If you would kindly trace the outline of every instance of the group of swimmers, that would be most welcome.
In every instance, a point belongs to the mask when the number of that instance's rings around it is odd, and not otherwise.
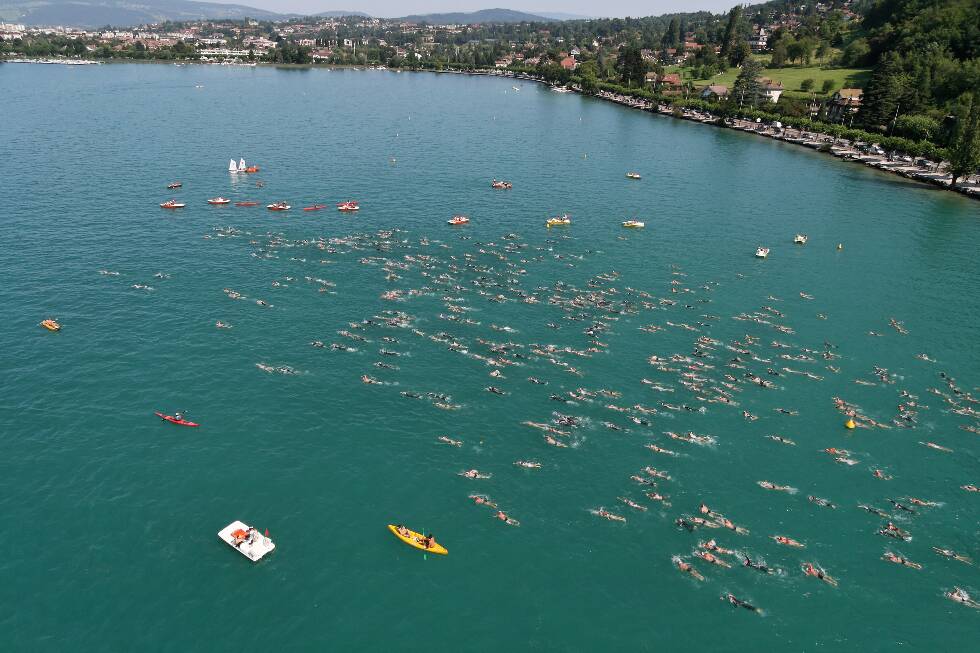
[[[523,380],[560,410],[522,422],[536,430],[545,445],[566,450],[584,442],[583,431],[603,424],[613,438],[644,432],[661,417],[691,420],[720,405],[737,409],[748,423],[764,420],[768,410],[753,409],[763,396],[790,383],[824,381],[824,375],[800,367],[824,365],[829,375],[840,373],[839,346],[828,342],[810,349],[772,340],[773,353],[763,352],[767,339],[750,333],[728,342],[708,336],[719,317],[702,312],[718,284],[689,285],[681,268],[672,267],[669,295],[663,298],[622,285],[617,272],[594,275],[584,286],[561,281],[526,291],[521,283],[530,265],[551,260],[572,268],[594,251],[575,256],[559,251],[567,236],[557,236],[544,246],[532,247],[512,233],[495,242],[475,243],[475,252],[452,252],[447,244],[420,240],[418,251],[403,252],[409,241],[393,232],[307,242],[327,254],[361,251],[361,264],[380,268],[389,286],[381,299],[393,307],[338,331],[339,336],[362,343],[377,330],[417,337],[455,355],[489,367],[493,385],[480,384],[503,404],[529,392],[514,387]],[[511,373],[523,366],[551,367],[559,376],[576,381],[586,373],[584,361],[609,354],[611,335],[624,330],[641,311],[685,311],[693,317],[639,327],[656,343],[665,332],[694,334],[690,352],[650,355],[646,361],[659,376],[641,381],[643,392],[655,397],[671,394],[671,401],[621,402],[622,391],[579,387],[567,391],[554,381],[544,380],[541,371],[529,376]],[[465,295],[495,304],[542,305],[565,318],[546,317],[545,325],[559,337],[577,325],[581,345],[502,341],[467,335],[482,327],[479,321],[462,317],[477,307]],[[631,477],[641,488],[632,496],[625,492],[615,498],[628,508],[649,515],[649,503],[670,507],[667,485],[675,483],[672,472],[649,466]],[[928,408],[904,390],[893,421],[876,420],[855,404],[835,397],[835,406],[859,428],[916,428],[918,412]],[[668,460],[694,455],[689,446],[718,447],[725,443],[721,437],[679,429],[663,432],[670,449],[653,442],[640,443],[649,451]],[[782,338],[796,333],[786,322],[789,310],[777,310],[779,299],[770,296],[770,305],[734,317]],[[425,320],[397,309],[409,300],[427,295],[443,298],[443,319],[453,324],[424,332]],[[748,533],[729,519],[710,510],[699,515],[679,517],[676,523],[685,529],[716,528]],[[943,375],[948,391],[939,393],[955,409],[972,419],[971,395]],[[712,539],[693,553],[701,561],[724,568],[729,552]],[[446,410],[461,409],[448,395],[404,390],[400,395],[410,399],[430,399],[434,407]],[[484,495],[470,495],[474,503],[491,508],[494,519],[513,525],[518,523]],[[895,384],[897,375],[877,365],[865,382],[880,387]],[[758,556],[743,554],[739,566],[768,574],[779,572]],[[834,586],[838,582],[814,562],[805,562],[802,572]],[[826,448],[836,462],[852,467],[859,463],[846,449]],[[936,502],[900,498],[892,504],[904,514],[909,506],[934,507]],[[627,517],[602,507],[590,511],[599,518],[624,524]],[[519,329],[491,323],[491,331],[510,336],[530,331],[530,324]],[[801,550],[807,545],[786,535],[771,535],[775,543]],[[400,283],[412,269],[422,274],[422,286],[409,288]],[[770,481],[757,481],[761,488],[793,494],[797,489]],[[907,533],[890,521],[881,534],[904,541]],[[915,565],[899,553],[885,552],[884,560],[915,569]],[[801,412],[788,406],[772,409],[778,419],[798,418]],[[490,473],[468,468],[458,475],[471,480],[490,479]],[[807,500],[815,506],[837,509],[835,502],[811,494]],[[893,481],[892,469],[872,467],[873,478]],[[797,446],[795,439],[769,432],[768,439],[782,445]],[[462,439],[440,435],[438,442],[462,449]],[[682,558],[677,567],[695,577],[701,574]],[[513,465],[538,470],[540,462],[522,459]],[[372,386],[386,383],[367,373],[361,379]],[[378,352],[389,359],[401,353],[394,346]],[[355,347],[333,342],[331,350],[353,351]],[[610,419],[594,419],[590,413],[606,409]],[[397,371],[397,366],[377,361],[376,369]],[[942,444],[923,443],[933,451],[947,452]],[[752,606],[729,594],[731,605]],[[965,492],[980,491],[973,483],[961,485]],[[893,320],[892,327],[902,336],[905,326]],[[448,250],[446,256],[437,256],[432,246]],[[385,336],[384,341],[397,346],[399,340]],[[813,300],[813,294],[799,293],[802,300]],[[461,242],[472,239],[460,233]]]

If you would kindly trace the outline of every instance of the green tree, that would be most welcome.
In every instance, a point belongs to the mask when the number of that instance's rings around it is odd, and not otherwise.
[[[741,19],[742,13],[742,9],[741,5],[736,5],[729,12],[727,25],[723,37],[720,54],[723,59],[727,59],[733,46],[738,33],[738,24]]]
[[[780,41],[772,50],[771,56],[770,67],[777,68],[784,66],[788,58],[787,49],[786,45],[784,41]]]
[[[762,65],[756,60],[751,58],[743,63],[742,69],[736,79],[730,96],[733,103],[737,103],[740,110],[745,104],[749,104],[754,107],[757,105],[762,89],[762,85],[759,78],[762,71]]]
[[[739,41],[732,49],[729,54],[729,63],[733,66],[738,66],[751,57],[751,48],[746,41]]]
[[[680,40],[680,28],[678,18],[672,18],[666,31],[665,32],[661,42],[662,48],[676,48]]]
[[[827,94],[832,90],[833,90],[836,85],[836,80],[827,78],[823,81],[821,91],[822,93]]]
[[[815,84],[815,80],[812,78],[808,78],[801,81],[800,88],[803,92],[808,92],[812,90]]]
[[[870,54],[870,47],[866,38],[857,38],[846,46],[841,57],[841,64],[848,67],[854,67],[865,63]]]
[[[901,58],[897,53],[889,53],[875,69],[869,82],[862,101],[862,108],[860,113],[861,121],[866,127],[882,130],[897,117],[908,90],[908,76],[904,73]]]
[[[953,187],[960,177],[975,174],[980,170],[980,99],[976,99],[972,93],[967,93],[960,97],[952,139],[949,148],[949,155],[950,163],[949,170],[952,176]]]

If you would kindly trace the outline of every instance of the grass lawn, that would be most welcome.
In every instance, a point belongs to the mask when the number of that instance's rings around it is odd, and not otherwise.
[[[810,93],[801,90],[800,85],[804,79],[812,78],[814,82],[813,92],[820,96],[823,82],[828,78],[836,82],[828,95],[842,88],[864,88],[871,74],[871,69],[858,69],[848,68],[826,69],[818,67],[804,67],[794,66],[781,68],[764,69],[762,76],[782,83],[788,96],[809,97]],[[691,77],[692,69],[673,66],[666,71],[681,73],[683,82],[691,81],[697,86],[705,86],[709,84],[719,84],[727,86],[731,89],[740,69],[732,68],[709,79],[695,79]]]

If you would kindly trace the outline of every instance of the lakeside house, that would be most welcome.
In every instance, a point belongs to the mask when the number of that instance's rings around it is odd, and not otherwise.
[[[827,115],[828,119],[834,122],[842,122],[852,117],[860,111],[863,95],[863,90],[856,88],[842,88],[833,94],[828,103],[827,108]]]
[[[683,86],[680,75],[676,73],[659,74],[657,73],[647,73],[645,77],[645,82],[664,95],[676,95],[682,92]]]
[[[700,98],[709,101],[719,101],[728,97],[729,93],[728,87],[724,85],[710,85],[701,90]]]
[[[573,56],[568,56],[560,60],[560,64],[563,69],[571,71],[577,69],[578,63]]]
[[[767,99],[770,103],[777,103],[781,95],[784,91],[784,88],[781,82],[776,82],[767,78],[763,78],[760,80],[761,84],[760,97]]]

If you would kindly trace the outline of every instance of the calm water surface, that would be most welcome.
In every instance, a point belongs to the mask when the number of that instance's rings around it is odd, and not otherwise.
[[[980,612],[943,598],[954,585],[980,596],[978,568],[935,556],[932,546],[949,547],[979,560],[978,497],[958,488],[979,481],[980,437],[958,427],[979,424],[933,392],[954,396],[939,372],[951,374],[962,393],[980,396],[980,209],[977,203],[778,142],[641,113],[508,80],[375,72],[121,65],[77,67],[0,65],[0,174],[5,199],[0,226],[0,511],[8,549],[0,562],[1,629],[8,650],[227,650],[256,646],[280,650],[733,650],[952,650],[980,638]],[[647,357],[691,354],[700,335],[729,343],[758,336],[752,370],[774,380],[777,390],[738,383],[737,407],[702,402]],[[586,349],[585,328],[607,314],[589,308],[578,321],[548,301],[560,281],[582,290],[604,290],[621,311],[599,337],[608,350],[588,358],[559,354],[581,377],[530,353],[531,344]],[[527,358],[492,380],[485,362],[405,329],[369,327],[359,343],[336,333],[388,309],[406,312],[424,335],[447,331],[472,354],[489,355],[485,341],[516,343]],[[215,539],[216,531],[235,518],[269,529],[279,548],[255,566]],[[919,397],[918,427],[845,431],[831,398],[840,396],[877,421],[890,425],[903,389]],[[699,540],[711,538],[782,570],[771,577],[745,568],[719,569],[690,557]],[[914,537],[901,543],[876,534],[885,522],[856,507],[910,496],[943,504],[893,519]],[[403,546],[384,529],[391,521],[434,532],[451,554],[438,559]],[[548,422],[554,410],[582,419],[567,449],[550,448],[524,421]],[[673,520],[696,512],[703,501],[751,532],[680,530]],[[659,486],[672,505],[653,504],[629,478],[648,464],[671,473]],[[215,195],[294,205],[288,214],[205,204]],[[467,498],[474,491],[490,495],[522,525],[508,528]],[[578,388],[619,390],[623,397],[566,404],[548,398]],[[734,353],[721,344],[707,351],[709,385],[718,386]],[[151,411],[182,409],[204,426],[192,431],[160,423]],[[304,205],[360,199],[359,215],[298,211]],[[841,582],[836,590],[801,574],[802,561],[817,562]],[[451,394],[455,412],[400,396],[402,392]],[[665,438],[668,431],[712,434],[718,444],[704,448]],[[229,157],[260,164],[261,174],[237,179],[225,171]],[[657,407],[646,427],[607,405]],[[696,582],[673,569],[674,554],[694,561],[707,580]],[[778,357],[823,351],[829,341],[840,360],[791,361]],[[728,591],[765,609],[760,617],[718,600]],[[567,211],[575,223],[564,231],[543,229],[543,219]],[[879,559],[889,549],[924,565],[918,572]],[[733,317],[762,311],[794,333]],[[601,506],[628,517],[626,525],[601,520],[588,512]],[[820,450],[846,447],[858,465],[841,465]],[[387,302],[382,292],[425,287],[432,292]],[[795,495],[764,491],[760,479],[798,487]],[[803,551],[777,546],[774,533],[807,542]],[[646,221],[646,230],[626,233],[618,224],[631,216]],[[660,402],[707,407],[704,414],[662,409]],[[295,368],[297,375],[265,374],[255,363]],[[651,441],[683,455],[668,459],[642,447]],[[36,327],[49,315],[64,323],[58,335]],[[542,298],[540,305],[513,301],[516,287]],[[767,366],[812,372],[822,381],[786,372],[768,377]],[[473,219],[463,231],[444,224],[456,212]],[[494,475],[473,482],[455,474],[473,467]],[[189,204],[178,213],[157,205],[174,195]],[[490,191],[491,177],[510,179],[513,191]],[[836,511],[811,505],[808,494],[830,498]],[[616,499],[629,496],[650,508],[634,512]],[[518,458],[539,460],[540,471],[513,467]],[[773,247],[768,261],[751,257],[760,243]],[[465,441],[459,449],[436,443],[439,434]],[[362,235],[321,250],[314,241]],[[797,442],[789,447],[763,437],[776,433]],[[904,322],[909,336],[888,327],[890,317]],[[810,234],[806,247],[791,245],[796,232]],[[471,310],[452,314],[446,297]],[[363,385],[363,373],[389,385]],[[642,378],[675,391],[657,393]],[[629,288],[649,292],[649,306]],[[249,299],[229,300],[225,287]]]

